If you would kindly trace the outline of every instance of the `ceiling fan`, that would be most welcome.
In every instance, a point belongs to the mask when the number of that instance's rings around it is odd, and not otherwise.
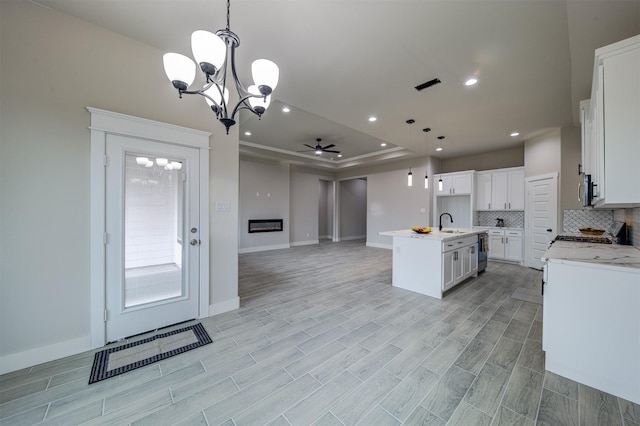
[[[332,150],[328,149],[331,148],[335,147],[335,144],[330,144],[323,147],[320,143],[322,139],[317,137],[316,142],[317,140],[317,145],[314,147],[310,145],[306,144],[302,144],[305,146],[311,149],[307,150],[303,150],[297,152],[302,152],[315,151],[315,155],[319,155],[324,152],[329,153],[339,153],[341,152],[336,150]]]

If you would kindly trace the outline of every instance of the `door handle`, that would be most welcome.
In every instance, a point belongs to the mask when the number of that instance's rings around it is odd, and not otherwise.
[[[201,244],[200,240],[195,239],[191,239],[193,240],[190,240],[190,245],[194,246],[199,245]]]
[[[549,228],[545,231],[550,232],[552,232],[552,230],[553,229]]]
[[[581,195],[581,188],[583,184],[584,183],[578,183],[577,188],[578,186],[578,201],[581,202],[582,202]]]

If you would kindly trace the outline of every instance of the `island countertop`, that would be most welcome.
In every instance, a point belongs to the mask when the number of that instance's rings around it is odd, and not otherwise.
[[[425,234],[420,234],[409,229],[378,232],[379,235],[395,237],[416,238],[435,240],[446,241],[463,237],[481,234],[486,232],[485,230],[477,229],[459,229],[445,228],[441,231],[437,230],[437,228],[433,228],[432,232]]]
[[[624,245],[594,244],[581,242],[561,241],[556,241],[552,245],[545,253],[542,257],[542,261],[575,262],[582,264],[590,264],[597,267],[614,269],[640,273],[640,249],[634,246]]]

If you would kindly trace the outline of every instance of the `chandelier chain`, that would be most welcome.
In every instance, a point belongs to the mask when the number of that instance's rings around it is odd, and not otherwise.
[[[226,25],[226,30],[229,31],[230,31],[230,0],[227,0],[227,11],[226,20],[227,24]]]

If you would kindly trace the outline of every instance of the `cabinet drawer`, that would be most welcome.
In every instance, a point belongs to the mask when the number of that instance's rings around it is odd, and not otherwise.
[[[504,235],[505,230],[498,230],[492,229],[488,231],[489,236],[490,235],[495,235],[500,236]]]
[[[515,230],[517,231],[507,230],[509,231],[505,231],[505,236],[522,237],[523,234],[522,231]]]
[[[472,245],[477,243],[478,239],[478,235],[472,235],[474,236],[463,237],[446,241],[443,241],[442,246],[442,252],[446,252],[458,249],[467,246]]]

